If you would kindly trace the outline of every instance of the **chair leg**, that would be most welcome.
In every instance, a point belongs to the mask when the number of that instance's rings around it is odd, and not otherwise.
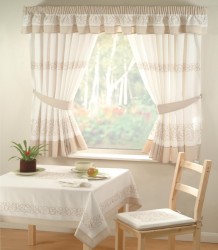
[[[145,248],[145,237],[141,234],[139,233],[138,237],[137,235],[138,243],[137,241],[138,245],[137,250],[144,250]]]
[[[193,234],[193,250],[200,250],[201,233],[201,228],[196,228],[196,229]]]
[[[115,244],[115,250],[122,250],[126,249],[124,247],[124,234],[123,230],[119,227],[119,222],[116,222],[116,229]]]
[[[83,250],[92,250],[92,248],[91,248],[85,244],[83,244]]]
[[[168,249],[170,250],[174,250],[175,248],[175,235],[169,235],[168,238]]]

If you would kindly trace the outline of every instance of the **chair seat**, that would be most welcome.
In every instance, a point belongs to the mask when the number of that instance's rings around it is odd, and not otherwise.
[[[139,230],[147,230],[164,227],[169,226],[169,227],[182,225],[191,224],[195,223],[195,220],[192,218],[181,214],[177,212],[167,208],[163,208],[165,209],[159,209],[143,211],[139,211],[120,213],[117,216],[118,220],[119,220]]]

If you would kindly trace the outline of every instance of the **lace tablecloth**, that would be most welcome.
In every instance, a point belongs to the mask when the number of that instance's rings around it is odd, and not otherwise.
[[[72,167],[66,166],[40,165],[46,170],[31,176],[21,176],[16,174],[16,172],[11,172],[4,175],[0,176],[0,215],[4,220],[4,216],[18,217],[50,220],[55,221],[61,221],[72,222],[72,228],[77,222],[77,227],[75,232],[75,236],[88,246],[92,248],[105,238],[111,234],[106,219],[109,215],[117,213],[117,210],[126,204],[129,204],[129,210],[134,210],[140,208],[139,196],[133,179],[131,173],[128,169],[106,168],[100,169],[100,172],[108,174],[110,177],[103,180],[89,180],[92,186],[75,188],[68,186],[63,186],[58,180],[79,178],[79,176],[72,171]]]

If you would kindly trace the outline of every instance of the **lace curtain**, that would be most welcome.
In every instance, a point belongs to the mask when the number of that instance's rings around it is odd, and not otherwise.
[[[73,101],[77,91],[86,66],[97,38],[94,34],[83,34],[73,33],[69,34],[51,33],[31,34],[31,64],[34,94],[32,107],[31,128],[31,142],[33,145],[42,144],[48,144],[48,150],[47,155],[55,157],[58,156],[65,156],[78,150],[87,149],[87,147],[76,121],[73,112]]]
[[[190,64],[187,52],[184,52],[188,59],[178,63],[170,59],[174,54],[161,53],[161,49],[169,53],[175,53],[176,60],[182,57],[179,46],[189,45],[186,41],[190,36],[183,36],[184,40],[181,44],[177,35],[190,33],[196,34],[192,40],[195,45],[199,46],[200,35],[206,33],[207,23],[207,17],[206,8],[195,6],[64,6],[33,6],[24,8],[22,32],[31,35],[31,55],[33,86],[34,93],[32,115],[31,138],[32,144],[45,143],[49,145],[48,155],[53,157],[60,156],[65,156],[73,152],[87,148],[86,144],[77,125],[73,112],[73,101],[84,71],[95,43],[97,34],[101,32],[112,34],[119,32],[135,36],[131,43],[135,54],[139,53],[136,48],[141,42],[135,37],[151,34],[156,34],[147,37],[145,42],[149,46],[139,45],[143,52],[143,58],[137,57],[138,63],[146,85],[153,99],[157,105],[175,101],[179,101],[198,96],[200,92],[199,88],[190,92],[196,82],[200,83],[200,65]],[[153,158],[162,161],[173,161],[175,154],[171,154],[172,150],[184,150],[184,145],[191,148],[200,145],[199,134],[194,135],[193,141],[187,140],[188,131],[192,134],[192,128],[186,130],[184,135],[184,127],[179,127],[182,122],[181,118],[184,113],[186,127],[196,125],[197,132],[200,128],[200,117],[195,115],[196,123],[190,123],[188,117],[189,111],[193,114],[200,113],[200,100],[187,108],[188,112],[179,110],[170,114],[160,115],[157,124],[157,129],[154,129],[155,135],[152,139],[153,145],[149,155]],[[168,128],[169,123],[173,123],[173,136],[178,137],[185,136],[185,140],[173,140],[173,145],[170,138],[172,130]],[[173,95],[166,91],[177,87],[181,88],[181,93],[173,90]],[[145,78],[154,81],[155,91],[151,87],[151,82],[147,84]],[[173,34],[172,38],[166,36],[165,34]],[[147,59],[148,47],[151,51]],[[156,39],[156,35],[163,36]],[[162,105],[159,109],[166,109]],[[176,84],[173,88],[170,84]],[[156,61],[152,60],[153,55]],[[163,86],[167,87],[163,91]],[[172,45],[174,49],[170,50]]]
[[[201,91],[201,67],[200,63],[201,59],[201,36],[196,34],[162,35],[134,35],[128,35],[129,41],[145,86],[154,102],[157,106],[159,116],[149,137],[149,141],[145,144],[144,152],[149,154],[151,158],[163,162],[176,162],[177,156],[180,151],[185,152],[187,160],[194,160],[198,159],[199,149],[201,142],[201,103],[200,99]]]

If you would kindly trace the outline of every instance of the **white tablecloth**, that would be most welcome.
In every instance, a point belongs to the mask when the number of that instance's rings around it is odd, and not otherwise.
[[[4,216],[18,217],[50,220],[55,221],[72,222],[72,228],[77,222],[77,227],[75,232],[75,236],[87,245],[93,248],[101,241],[109,235],[110,231],[106,219],[109,215],[114,214],[125,204],[129,204],[129,210],[134,210],[140,207],[139,196],[137,192],[135,184],[130,171],[127,169],[100,168],[100,172],[109,174],[110,178],[103,180],[90,180],[91,186],[75,188],[62,186],[58,180],[79,178],[72,170],[72,167],[66,166],[40,165],[46,170],[31,176],[23,176],[17,175],[13,172],[0,176],[0,215],[4,220]]]

